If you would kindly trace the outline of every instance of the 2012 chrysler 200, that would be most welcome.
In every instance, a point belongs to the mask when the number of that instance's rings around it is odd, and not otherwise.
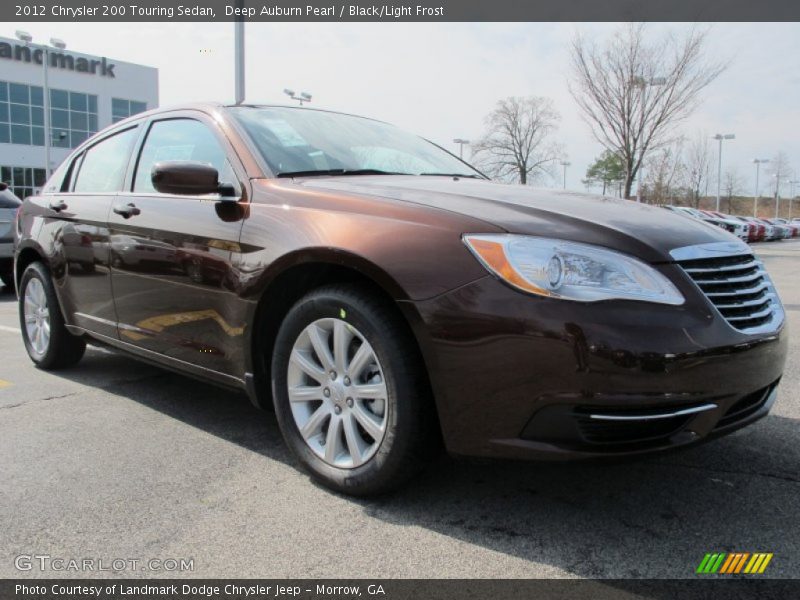
[[[330,112],[287,107],[195,105],[142,114],[112,126],[78,147],[48,181],[42,194],[26,199],[16,221],[16,275],[23,340],[32,360],[43,369],[61,368],[80,360],[87,341],[109,345],[151,362],[219,384],[245,390],[259,407],[273,406],[285,440],[306,470],[330,487],[355,494],[380,493],[408,479],[441,442],[455,455],[566,459],[633,454],[679,446],[730,432],[768,414],[788,351],[783,310],[768,274],[746,245],[717,227],[628,201],[492,183],[467,164],[433,144],[378,121]]]

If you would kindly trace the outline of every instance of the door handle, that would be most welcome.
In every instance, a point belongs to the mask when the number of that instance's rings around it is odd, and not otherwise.
[[[133,216],[139,215],[141,213],[140,209],[136,207],[134,203],[129,203],[127,204],[118,204],[113,207],[113,212],[126,218]]]
[[[49,203],[49,208],[55,211],[55,212],[59,212],[68,208],[68,205],[64,201],[59,199],[60,200],[55,200]]]

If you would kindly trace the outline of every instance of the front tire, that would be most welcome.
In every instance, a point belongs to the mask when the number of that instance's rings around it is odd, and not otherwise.
[[[84,340],[71,334],[66,328],[50,274],[41,262],[34,262],[25,269],[20,283],[19,296],[19,316],[23,340],[28,354],[33,362],[39,367],[46,370],[53,370],[70,366],[77,363],[83,356],[86,345]]]
[[[401,485],[423,468],[435,447],[437,423],[425,370],[405,325],[393,307],[358,285],[333,285],[316,289],[297,302],[284,319],[276,339],[272,363],[272,384],[276,416],[286,442],[301,463],[318,482],[337,491],[360,496],[384,493]]]

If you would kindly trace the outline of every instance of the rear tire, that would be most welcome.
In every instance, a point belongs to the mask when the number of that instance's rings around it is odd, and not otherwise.
[[[25,269],[21,279],[19,293],[19,314],[23,340],[29,356],[38,367],[47,370],[55,370],[76,364],[82,357],[87,346],[84,340],[71,334],[66,328],[61,310],[50,274],[41,262],[34,262]]]
[[[284,319],[276,339],[272,362],[272,385],[276,416],[284,438],[294,454],[315,480],[336,491],[361,496],[385,493],[402,485],[424,467],[437,448],[438,426],[426,372],[406,326],[392,305],[375,296],[365,287],[349,284],[326,286],[313,291],[298,301]]]

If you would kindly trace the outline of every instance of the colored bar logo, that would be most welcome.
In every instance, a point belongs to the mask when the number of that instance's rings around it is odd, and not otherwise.
[[[695,573],[702,574],[761,574],[765,571],[773,556],[773,553],[757,553],[738,552],[734,553],[707,553],[697,568]]]

